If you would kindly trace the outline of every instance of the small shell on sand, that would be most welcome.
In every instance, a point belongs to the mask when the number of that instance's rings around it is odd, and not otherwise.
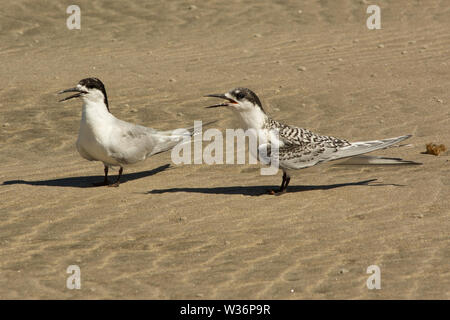
[[[438,156],[440,154],[446,151],[447,150],[445,146],[446,145],[441,144],[439,145],[432,143],[428,143],[426,146],[426,152],[423,153],[427,154],[430,154]]]

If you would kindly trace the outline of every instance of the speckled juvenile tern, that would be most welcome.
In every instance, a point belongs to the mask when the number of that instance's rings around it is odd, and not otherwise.
[[[251,129],[257,136],[258,141],[264,141],[264,145],[259,142],[258,154],[254,154],[261,162],[269,164],[271,155],[267,152],[268,158],[262,159],[260,152],[262,146],[269,148],[274,143],[278,148],[278,156],[279,166],[283,171],[282,183],[279,189],[270,193],[275,194],[285,192],[291,179],[290,171],[310,167],[322,163],[345,158],[353,157],[388,147],[412,136],[406,135],[393,138],[359,142],[353,142],[329,136],[318,135],[306,129],[283,124],[274,120],[265,112],[257,95],[247,88],[236,88],[224,94],[212,94],[205,96],[225,99],[223,103],[213,105],[206,108],[226,107],[232,110],[240,119],[244,130]],[[367,163],[376,164],[416,164],[415,162],[392,158],[366,157]]]

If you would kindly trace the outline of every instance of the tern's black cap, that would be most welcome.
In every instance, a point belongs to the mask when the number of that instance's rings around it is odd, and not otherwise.
[[[105,103],[108,110],[109,112],[109,106],[106,91],[105,87],[101,80],[97,78],[93,77],[89,78],[86,78],[79,81],[79,84],[89,89],[97,89],[101,91],[103,93],[104,97],[104,103]]]
[[[258,97],[254,92],[247,88],[239,87],[234,89],[229,93],[233,96],[238,100],[246,99],[247,100],[252,103],[258,105],[263,111],[262,104]]]

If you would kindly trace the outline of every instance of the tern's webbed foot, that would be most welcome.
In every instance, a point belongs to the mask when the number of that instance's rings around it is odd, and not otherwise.
[[[283,173],[283,179],[280,188],[277,190],[268,190],[269,194],[278,196],[283,194],[287,192],[286,191],[290,181],[290,178],[284,170]]]
[[[114,184],[109,184],[108,187],[119,187],[120,183],[121,182],[116,181],[118,182],[112,183]]]
[[[283,194],[286,193],[286,189],[279,189],[277,190],[268,190],[268,192],[270,195],[274,195],[278,196]]]

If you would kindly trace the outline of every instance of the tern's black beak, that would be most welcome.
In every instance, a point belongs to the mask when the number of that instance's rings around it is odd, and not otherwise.
[[[58,94],[61,94],[69,92],[77,92],[76,94],[69,96],[58,101],[61,102],[74,98],[80,97],[83,93],[88,93],[76,87],[73,88],[71,88],[58,92]]]
[[[230,106],[230,103],[234,104],[238,103],[236,101],[232,99],[227,97],[223,94],[212,94],[204,96],[207,97],[212,97],[224,99],[228,101],[223,103],[210,106],[206,107],[207,108],[213,108],[217,107]]]

